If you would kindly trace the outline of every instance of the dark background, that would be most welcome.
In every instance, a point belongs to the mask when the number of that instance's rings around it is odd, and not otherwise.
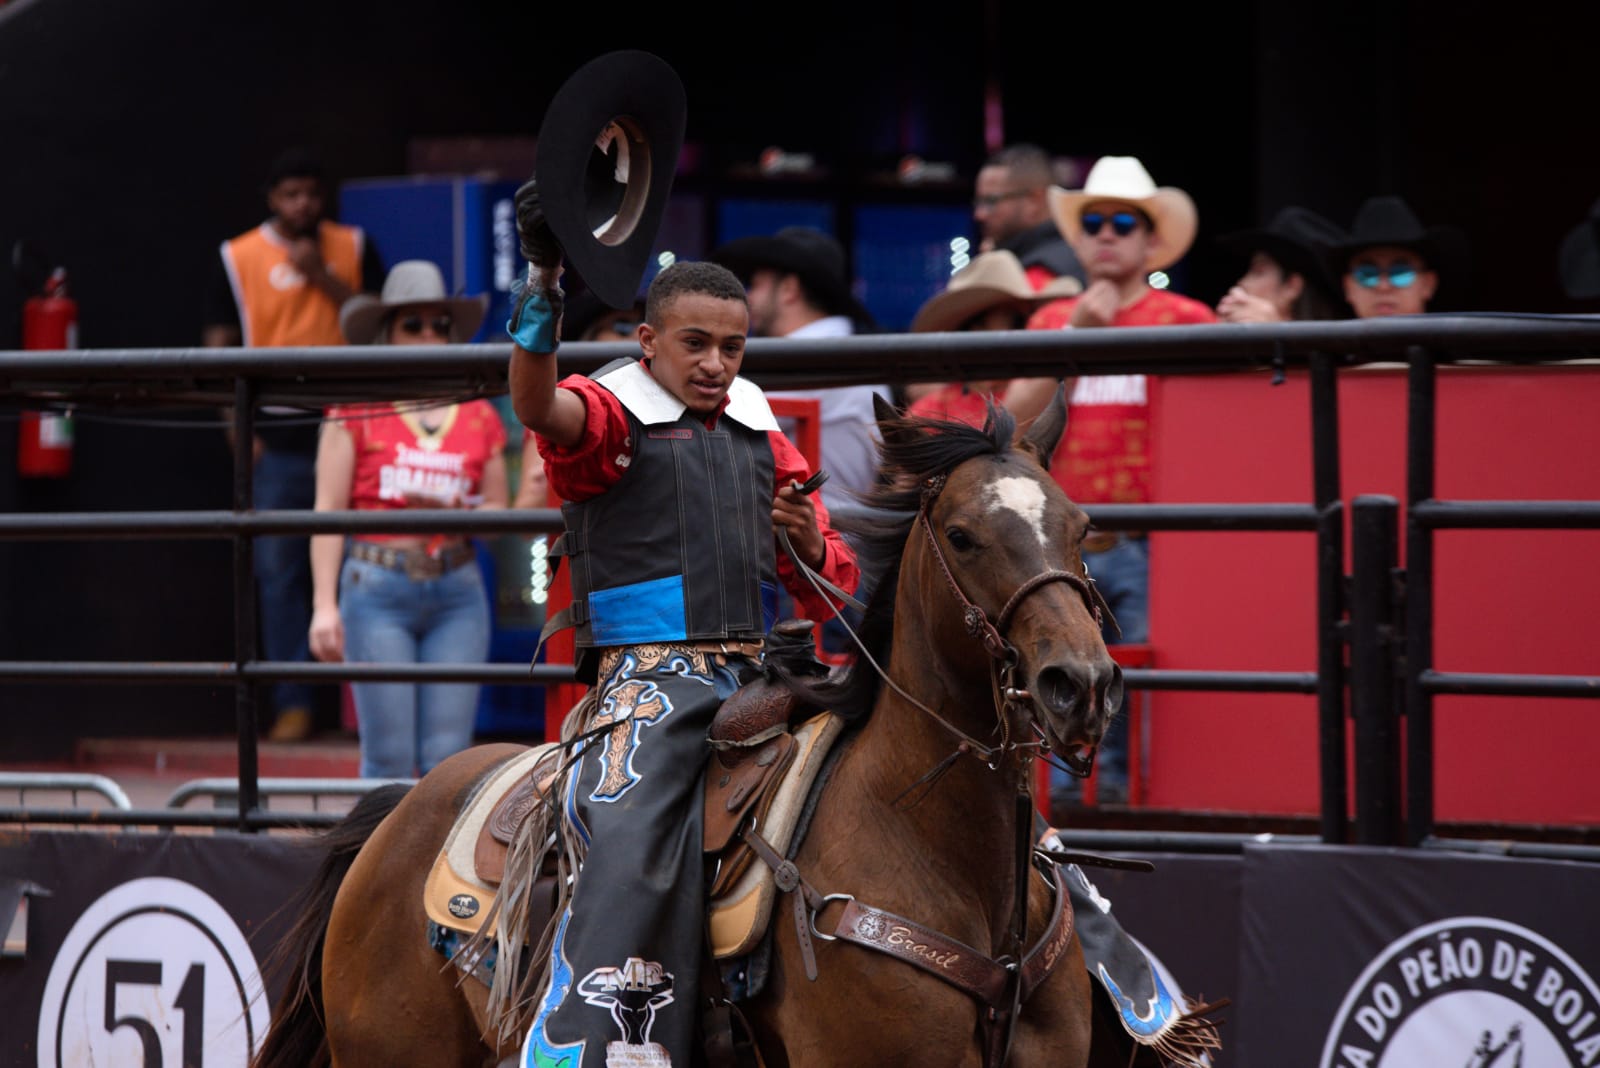
[[[985,100],[999,104],[1002,136],[1073,156],[1138,155],[1158,182],[1186,188],[1200,206],[1200,237],[1178,276],[1184,291],[1213,304],[1241,267],[1212,250],[1216,235],[1260,223],[1285,204],[1304,204],[1346,225],[1365,196],[1399,192],[1427,223],[1456,223],[1471,242],[1473,271],[1454,285],[1452,308],[1529,311],[1589,310],[1562,297],[1556,273],[1556,247],[1600,193],[1591,127],[1594,7],[1548,3],[1490,7],[1423,0],[1289,5],[1263,2],[1117,9],[1034,3],[626,6],[286,0],[270,5],[217,4],[214,0],[0,0],[0,249],[28,237],[69,268],[85,348],[196,345],[217,244],[262,219],[261,177],[270,160],[291,143],[318,149],[336,179],[406,174],[409,147],[422,138],[531,136],[554,89],[582,62],[612,48],[643,47],[666,58],[686,83],[694,170],[681,180],[715,192],[770,145],[815,155],[839,201],[884,196],[884,179],[906,153],[954,165],[958,180],[940,194],[963,204],[985,152]],[[0,543],[0,659],[231,659],[228,544],[199,542]],[[0,510],[227,508],[230,454],[210,411],[160,413],[173,427],[80,419],[72,478],[44,483],[15,476],[14,405],[0,404]],[[0,688],[0,749],[57,750],[76,734],[232,729],[230,693],[202,688]],[[0,349],[20,345],[20,292],[8,260],[0,265]]]

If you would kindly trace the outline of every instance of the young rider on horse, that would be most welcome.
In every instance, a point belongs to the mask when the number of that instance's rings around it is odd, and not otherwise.
[[[584,744],[563,803],[566,816],[589,849],[551,948],[549,978],[523,1052],[523,1065],[602,1066],[610,1043],[630,1064],[690,1064],[699,1012],[698,981],[705,947],[701,777],[707,753],[706,734],[716,709],[758,662],[776,582],[783,581],[807,616],[820,621],[830,615],[827,604],[774,543],[782,529],[802,561],[835,586],[853,593],[859,576],[853,552],[831,527],[823,504],[799,490],[812,473],[794,445],[781,433],[760,388],[738,376],[750,318],[744,288],[729,271],[710,263],[677,263],[661,272],[649,288],[645,320],[637,332],[643,359],[618,360],[587,378],[574,375],[556,382],[562,250],[545,222],[532,181],[515,197],[522,252],[531,264],[507,328],[514,343],[509,384],[516,414],[533,431],[553,489],[565,503],[562,553],[571,556],[573,599],[566,622],[576,627],[578,677],[598,686],[595,725],[614,729]]]

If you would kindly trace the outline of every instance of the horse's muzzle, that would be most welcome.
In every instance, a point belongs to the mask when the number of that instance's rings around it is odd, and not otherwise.
[[[1098,745],[1115,713],[1120,710],[1125,697],[1122,668],[1108,656],[1094,661],[1050,665],[1041,670],[1034,681],[1033,694],[1044,715],[1043,729],[1055,748],[1064,756],[1080,746],[1093,747]]]

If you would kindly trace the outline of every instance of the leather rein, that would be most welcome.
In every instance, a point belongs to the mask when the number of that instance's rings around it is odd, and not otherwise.
[[[980,1020],[984,1036],[984,1065],[999,1066],[1007,1059],[1021,1004],[1051,974],[1073,937],[1074,917],[1060,866],[1036,857],[1032,836],[1032,775],[1024,768],[1017,793],[1015,894],[1004,953],[995,959],[962,942],[890,912],[862,904],[851,894],[822,894],[751,827],[743,838],[774,872],[777,889],[793,895],[796,934],[809,980],[817,979],[813,940],[845,940],[888,954],[938,977],[973,997],[987,1010]],[[948,478],[943,473],[925,481],[917,518],[947,586],[959,604],[968,634],[980,640],[991,659],[991,678],[1000,742],[991,746],[968,734],[896,684],[850,632],[862,654],[892,690],[959,739],[956,751],[907,789],[929,788],[962,753],[976,756],[994,771],[1008,752],[1025,752],[1029,761],[1049,748],[1042,729],[1033,718],[1031,693],[1015,685],[1020,653],[1004,636],[1020,605],[1034,592],[1057,581],[1068,584],[1083,598],[1099,627],[1110,610],[1090,579],[1058,568],[1038,573],[1017,587],[994,621],[966,596],[941,550],[929,515]],[[1035,867],[1051,885],[1054,899],[1051,917],[1043,936],[1029,948],[1026,941],[1028,890]],[[1010,739],[1011,715],[1023,714],[1040,736],[1039,741],[1015,742]],[[818,915],[833,902],[845,905],[829,931],[817,927]],[[1063,756],[1073,774],[1085,776],[1092,767],[1093,750],[1087,757]]]

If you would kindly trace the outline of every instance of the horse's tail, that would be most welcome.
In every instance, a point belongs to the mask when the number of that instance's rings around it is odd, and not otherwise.
[[[283,907],[298,916],[290,930],[269,955],[264,969],[275,978],[286,974],[289,988],[275,1007],[262,1046],[250,1062],[252,1068],[305,1068],[330,1064],[323,1008],[321,971],[326,932],[337,891],[364,844],[410,789],[407,784],[390,784],[373,789],[361,797],[344,818],[312,841],[322,859],[314,878]]]

